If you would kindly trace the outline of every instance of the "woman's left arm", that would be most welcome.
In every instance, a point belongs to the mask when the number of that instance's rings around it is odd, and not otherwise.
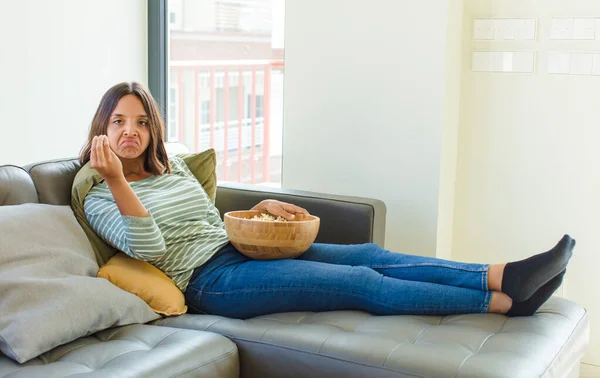
[[[280,216],[290,221],[295,219],[295,214],[309,214],[307,210],[298,206],[288,203],[270,199],[262,201],[250,210],[254,210],[265,211],[272,215],[276,216]]]

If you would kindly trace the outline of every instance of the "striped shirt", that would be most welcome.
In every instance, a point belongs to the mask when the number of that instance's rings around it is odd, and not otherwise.
[[[85,199],[84,208],[87,219],[95,232],[111,245],[132,257],[149,262],[162,271],[175,282],[181,290],[185,291],[194,269],[204,263],[229,241],[218,211],[183,160],[178,157],[172,157],[169,162],[173,173],[157,176],[152,176],[129,184],[149,213],[148,217],[122,216],[105,181],[92,188]]]

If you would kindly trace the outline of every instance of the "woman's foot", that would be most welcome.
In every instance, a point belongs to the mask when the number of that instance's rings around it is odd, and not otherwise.
[[[558,275],[563,274],[570,259],[575,245],[575,240],[568,235],[564,235],[557,245],[549,251],[535,255],[527,259],[506,264],[502,273],[501,286],[501,291],[506,294],[516,302],[524,302],[537,292],[543,286]]]
[[[511,309],[513,303],[512,299],[505,294],[497,291],[492,291],[490,303],[488,307],[488,313],[495,313],[504,314]]]
[[[507,316],[531,316],[536,312],[543,303],[545,303],[560,286],[566,271],[564,270],[548,282],[539,289],[528,299],[522,302],[513,302],[512,307],[506,313]]]

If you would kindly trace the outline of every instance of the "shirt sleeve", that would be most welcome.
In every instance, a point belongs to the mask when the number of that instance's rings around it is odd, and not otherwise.
[[[160,230],[156,224],[152,216],[144,217],[125,216],[121,215],[115,202],[97,195],[88,194],[84,203],[84,210],[87,219],[94,231],[108,243],[132,257],[153,263],[158,260],[166,254],[166,247],[164,239]]]

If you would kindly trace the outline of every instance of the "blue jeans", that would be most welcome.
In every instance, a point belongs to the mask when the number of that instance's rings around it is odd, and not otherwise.
[[[492,293],[487,288],[487,264],[469,264],[390,252],[374,244],[342,245],[314,243],[310,249],[296,259],[272,260],[262,261],[249,259],[240,253],[230,244],[226,245],[201,267],[196,268],[185,292],[186,302],[191,313],[205,313],[243,319],[271,313],[302,311],[360,310],[379,315],[410,314],[421,315],[444,315],[462,313],[487,313]]]

